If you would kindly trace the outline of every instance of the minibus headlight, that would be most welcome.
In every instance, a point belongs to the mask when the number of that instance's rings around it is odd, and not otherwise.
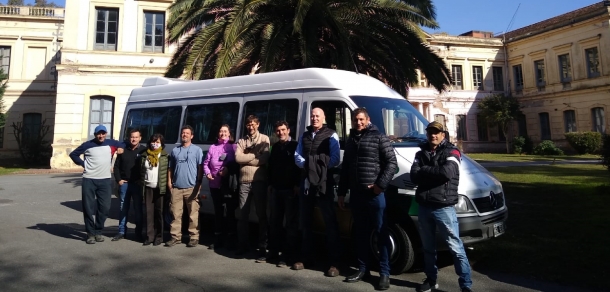
[[[458,203],[454,206],[456,210],[456,213],[474,213],[475,211],[473,206],[468,198],[462,195],[458,195]]]

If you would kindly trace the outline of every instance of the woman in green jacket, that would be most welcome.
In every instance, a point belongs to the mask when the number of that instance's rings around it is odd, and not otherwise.
[[[141,164],[141,179],[144,189],[143,193],[145,206],[144,211],[144,218],[146,230],[146,238],[143,245],[150,245],[151,243],[155,246],[160,245],[163,241],[163,209],[164,197],[167,187],[168,153],[164,150],[165,146],[163,135],[157,133],[151,136],[147,145],[147,151],[142,155]]]

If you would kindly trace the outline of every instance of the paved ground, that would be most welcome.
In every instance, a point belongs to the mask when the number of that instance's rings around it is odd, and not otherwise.
[[[0,176],[0,291],[228,291],[267,291],[372,291],[379,278],[373,277],[371,283],[364,282],[353,284],[342,283],[343,277],[331,278],[324,277],[321,267],[312,270],[294,271],[269,264],[258,264],[250,259],[236,259],[226,251],[214,252],[203,246],[191,249],[181,245],[172,248],[145,246],[130,240],[113,242],[107,237],[105,242],[87,246],[83,240],[84,232],[80,196],[80,175],[63,173],[39,175],[14,175]],[[475,291],[583,291],[512,276],[478,271],[475,264],[473,276]],[[408,273],[391,277],[392,291],[415,291],[415,287],[425,276],[421,273]],[[442,260],[439,282],[443,291],[458,291],[455,274],[449,260],[445,256]],[[107,223],[106,236],[113,236],[117,229],[117,200],[113,199],[113,211]],[[206,231],[201,239],[203,244],[209,244],[210,232]],[[343,269],[343,276],[353,272]]]

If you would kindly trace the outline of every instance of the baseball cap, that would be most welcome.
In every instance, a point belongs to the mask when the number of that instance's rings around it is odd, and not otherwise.
[[[101,131],[108,133],[106,132],[108,132],[106,127],[103,125],[99,125],[95,128],[94,133],[95,134],[96,134]]]
[[[433,128],[438,130],[442,132],[446,131],[445,130],[444,127],[440,122],[434,121],[433,120],[426,128],[426,130]]]

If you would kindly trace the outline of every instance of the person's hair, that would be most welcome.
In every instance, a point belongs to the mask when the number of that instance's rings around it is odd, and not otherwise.
[[[231,144],[234,144],[235,141],[233,136],[229,125],[228,124],[224,124],[220,126],[218,131],[224,127],[226,127],[228,129],[229,133],[229,141],[227,141]],[[218,136],[217,138],[219,138]]]
[[[356,108],[353,112],[352,117],[353,121],[355,119],[357,115],[361,114],[361,113],[365,115],[366,118],[370,118],[369,117],[368,111],[364,108],[362,107],[358,107],[360,108]]]
[[[129,135],[130,133],[130,135],[136,132],[140,133],[140,136],[142,136],[141,131],[138,129],[137,128],[130,130]]]
[[[277,129],[277,128],[282,126],[286,126],[287,129],[290,129],[288,122],[283,120],[282,120],[275,122],[275,129]]]
[[[193,127],[192,127],[189,125],[185,125],[181,128],[181,132],[186,129],[189,129],[192,135],[193,133],[194,135],[194,131]]]
[[[246,119],[245,125],[246,123],[246,125],[252,122],[259,124],[260,124],[258,117],[254,115],[249,115]]]
[[[151,145],[154,141],[159,140],[161,143],[161,148],[164,149],[165,147],[165,143],[163,135],[159,133],[156,133],[152,135],[149,140],[147,146],[150,150],[151,146]]]

